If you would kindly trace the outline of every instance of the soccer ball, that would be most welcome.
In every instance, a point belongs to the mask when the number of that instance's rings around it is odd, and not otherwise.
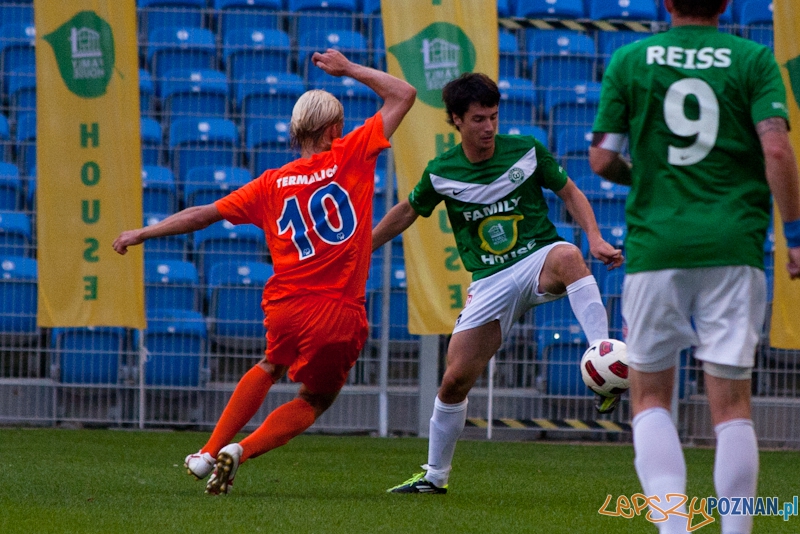
[[[625,343],[612,339],[602,339],[594,342],[585,352],[581,360],[581,372],[584,383],[596,393],[606,396],[617,395],[625,392],[631,386],[628,377],[628,366]]]

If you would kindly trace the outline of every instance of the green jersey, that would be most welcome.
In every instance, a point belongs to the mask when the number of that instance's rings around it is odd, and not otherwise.
[[[567,175],[541,143],[530,136],[496,135],[494,154],[490,159],[473,164],[467,159],[460,144],[429,162],[421,179],[409,196],[409,203],[418,214],[428,218],[439,203],[444,200],[461,259],[466,269],[472,273],[474,280],[484,278],[506,268],[548,244],[562,240],[548,217],[548,208],[542,192],[542,186],[557,192],[567,183]]]
[[[704,26],[681,26],[619,49],[614,55],[603,78],[600,106],[593,128],[596,133],[628,133],[632,163],[632,188],[626,203],[627,236],[626,243],[627,272],[635,272],[673,268],[742,265],[763,268],[763,250],[770,209],[770,193],[765,176],[765,162],[755,124],[770,117],[788,118],[785,91],[772,51],[762,45]]]

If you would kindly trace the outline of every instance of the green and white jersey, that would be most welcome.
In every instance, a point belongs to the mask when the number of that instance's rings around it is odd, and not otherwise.
[[[497,135],[495,139],[495,151],[490,159],[474,164],[467,159],[460,144],[429,162],[421,179],[409,196],[409,202],[418,214],[428,218],[440,201],[444,201],[462,262],[475,280],[487,277],[527,257],[534,251],[561,239],[548,218],[548,208],[542,192],[542,186],[557,192],[566,185],[567,175],[543,145],[531,136]]]
[[[769,219],[770,193],[765,177],[765,163],[755,124],[770,117],[788,118],[785,93],[777,63],[768,47],[704,26],[680,26],[617,50],[603,77],[600,106],[593,128],[595,132],[628,134],[633,168],[633,185],[625,206],[628,229],[626,244],[627,272],[712,266],[748,265],[763,269],[763,247]]]

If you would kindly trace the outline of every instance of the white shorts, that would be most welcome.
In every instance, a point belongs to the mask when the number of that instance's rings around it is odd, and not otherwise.
[[[696,346],[695,357],[704,362],[704,369],[710,374],[724,378],[739,379],[749,378],[765,317],[766,301],[766,279],[763,270],[748,266],[726,266],[688,269],[671,269],[643,272],[626,275],[623,290],[623,315],[629,331],[626,340],[629,363],[634,370],[645,372],[659,372],[677,365],[680,351],[691,346]]]
[[[452,334],[481,326],[495,320],[499,320],[503,338],[507,334],[512,324],[533,307],[563,297],[567,292],[558,295],[538,292],[538,280],[548,254],[556,246],[575,246],[563,241],[548,245],[533,253],[528,257],[501,271],[472,283],[469,287],[466,305],[457,320]]]

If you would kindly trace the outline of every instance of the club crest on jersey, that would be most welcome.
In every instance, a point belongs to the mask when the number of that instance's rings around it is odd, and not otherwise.
[[[608,341],[604,341],[600,343],[599,348],[599,354],[601,357],[606,355],[613,351],[613,343]]]
[[[510,250],[515,246],[518,236],[517,223],[524,218],[520,215],[510,215],[508,216],[495,216],[487,218],[479,225],[478,232],[481,242],[481,249],[496,255],[502,254]]]
[[[523,170],[518,167],[512,167],[508,172],[508,177],[511,182],[515,184],[518,184],[524,180],[525,174]]]

